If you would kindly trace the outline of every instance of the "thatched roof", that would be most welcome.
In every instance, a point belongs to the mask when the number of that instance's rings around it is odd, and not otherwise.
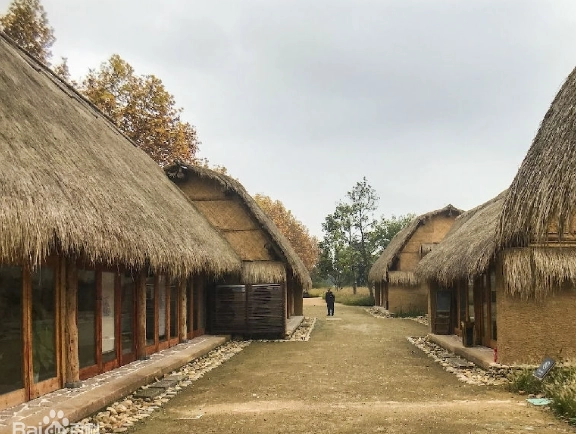
[[[402,250],[406,244],[419,227],[424,224],[430,219],[438,215],[444,214],[451,215],[458,215],[462,213],[462,210],[456,208],[450,204],[445,207],[419,216],[413,219],[407,226],[397,233],[383,252],[373,265],[369,273],[369,282],[388,281],[387,273],[396,257]],[[418,284],[417,280],[412,280],[412,284]]]
[[[273,222],[262,210],[241,184],[236,180],[228,176],[206,168],[178,163],[165,167],[166,174],[178,185],[187,182],[193,174],[197,178],[211,180],[219,185],[227,192],[237,195],[249,212],[256,220],[261,228],[277,246],[277,250],[289,266],[294,276],[302,285],[306,289],[311,287],[311,278],[305,266],[288,241]],[[266,270],[270,269],[274,270],[273,275],[279,278],[278,267],[272,267],[264,261],[255,261],[249,268],[252,275],[258,274],[255,270],[259,267],[267,267],[258,272],[266,274]],[[233,234],[224,234],[232,244],[236,244],[231,238]],[[225,206],[220,202],[217,206]],[[222,225],[227,224],[222,221]],[[235,236],[242,233],[238,232]]]
[[[36,264],[48,254],[55,252],[76,256],[94,263],[114,264],[132,267],[150,267],[153,271],[170,273],[175,276],[185,276],[194,272],[207,271],[212,273],[239,272],[241,263],[236,254],[220,235],[167,178],[161,168],[122,134],[102,113],[44,66],[16,46],[10,39],[0,32],[0,156],[3,166],[0,176],[0,261],[30,260]]]
[[[416,276],[423,280],[435,280],[442,284],[449,285],[458,280],[480,275],[485,271],[495,254],[496,248],[496,230],[506,191],[496,197],[477,207],[464,213],[458,217],[444,239],[429,253],[420,261],[415,270]]]
[[[543,120],[528,152],[519,170],[508,191],[504,204],[500,223],[498,229],[498,244],[504,247],[525,246],[532,241],[537,243],[545,240],[549,226],[557,227],[560,236],[569,229],[576,210],[576,68],[568,77],[553,101]]]

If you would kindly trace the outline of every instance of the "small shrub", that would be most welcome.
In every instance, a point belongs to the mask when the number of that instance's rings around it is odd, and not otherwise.
[[[513,373],[509,377],[509,382],[508,389],[512,392],[518,393],[537,394],[542,393],[543,389],[543,382],[534,376],[532,369],[523,369]]]
[[[308,296],[311,297],[320,297],[324,298],[324,297],[326,290],[325,288],[313,288],[308,290]]]
[[[522,392],[535,395],[542,394],[551,400],[550,409],[557,415],[568,420],[572,424],[576,424],[576,366],[557,365],[542,381],[533,376],[534,369],[523,369],[514,373],[509,376],[509,384],[508,389],[513,392]]]
[[[336,303],[352,306],[374,306],[374,299],[371,295],[370,297],[368,288],[364,287],[358,287],[355,295],[351,287],[346,287],[341,289],[332,289],[336,297]],[[321,297],[325,300],[325,294],[328,288],[313,288],[308,291],[309,297]]]
[[[543,387],[545,395],[552,400],[550,407],[556,414],[572,421],[576,421],[576,367],[572,366],[562,366],[552,370],[543,383]]]
[[[342,297],[339,301],[338,297],[336,301],[345,305],[354,306],[374,306],[374,298],[369,295],[357,294],[355,295],[349,295]]]

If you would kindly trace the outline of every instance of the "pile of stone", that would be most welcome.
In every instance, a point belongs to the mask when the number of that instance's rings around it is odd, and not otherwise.
[[[377,306],[373,306],[365,310],[374,317],[383,318],[390,318],[407,319],[412,320],[427,326],[429,325],[428,316],[426,315],[422,316],[406,317],[398,317],[393,313],[381,307]]]
[[[74,425],[74,432],[83,427],[91,427],[90,434],[103,433],[121,433],[126,431],[136,423],[150,416],[151,413],[158,409],[184,388],[190,386],[195,380],[202,378],[205,374],[228,360],[249,345],[251,341],[230,341],[211,351],[204,356],[194,360],[155,383],[143,387],[123,399],[112,404],[104,410],[90,417],[78,422]]]
[[[493,366],[488,370],[481,369],[477,365],[462,358],[447,350],[431,341],[426,337],[408,337],[408,341],[413,344],[442,366],[445,370],[454,374],[459,380],[468,384],[479,385],[501,385],[509,383],[509,375],[517,368],[503,365],[497,365]]]

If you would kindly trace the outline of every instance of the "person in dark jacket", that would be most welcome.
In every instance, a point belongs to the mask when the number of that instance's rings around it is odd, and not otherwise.
[[[334,312],[335,296],[331,289],[332,288],[329,288],[325,295],[325,298],[327,306],[328,314],[327,316],[334,316]]]

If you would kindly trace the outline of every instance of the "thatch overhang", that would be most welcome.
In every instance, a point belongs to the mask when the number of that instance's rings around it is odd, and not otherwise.
[[[510,248],[502,251],[502,265],[504,280],[504,289],[508,294],[525,299],[533,298],[540,299],[563,289],[565,284],[572,288],[576,288],[576,247],[544,246],[535,246],[520,248]]]
[[[506,191],[494,198],[479,206],[464,213],[458,217],[444,239],[428,254],[420,261],[415,270],[416,276],[423,280],[435,280],[441,284],[449,286],[459,280],[475,277],[484,273],[495,255],[496,251],[496,231]]]
[[[504,203],[500,222],[498,227],[497,242],[500,247],[519,247],[546,241],[548,229],[552,227],[556,228],[561,242],[564,235],[570,232],[573,239],[575,230],[571,226],[576,209],[576,68],[568,77],[552,102],[540,125],[539,129],[509,189]]]
[[[282,283],[286,282],[286,268],[283,263],[272,261],[243,261],[241,278],[243,283],[248,284],[256,284],[264,282],[269,283]]]
[[[249,212],[256,220],[259,226],[271,239],[275,246],[265,246],[263,242],[261,248],[273,248],[285,261],[297,281],[306,289],[311,288],[312,284],[310,276],[306,268],[300,258],[293,249],[290,243],[273,222],[263,211],[242,185],[236,180],[224,174],[203,167],[177,163],[165,167],[166,174],[177,185],[189,182],[192,176],[213,181],[220,185],[227,193],[236,195]],[[243,241],[233,239],[243,235],[240,233],[229,233],[223,235],[239,250]],[[247,264],[245,260],[245,269],[254,270],[259,267],[262,273],[267,266],[262,262],[256,261],[252,264]],[[278,278],[277,267],[273,266],[270,278]],[[224,206],[223,202],[216,206]],[[238,255],[242,257],[242,251]]]
[[[424,224],[430,219],[441,214],[450,215],[460,215],[463,211],[450,204],[445,207],[419,216],[415,218],[404,228],[393,237],[389,244],[376,261],[370,270],[368,278],[370,282],[388,281],[388,273],[395,259],[419,227]],[[414,285],[419,284],[415,280]]]
[[[402,286],[419,286],[420,280],[416,276],[414,272],[406,271],[389,271],[387,275],[387,281],[392,284]]]
[[[150,269],[156,272],[165,272],[175,277],[184,277],[193,273],[206,272],[217,275],[240,271],[241,261],[223,238],[167,178],[159,166],[120,132],[105,116],[76,91],[0,32],[0,158],[4,165],[0,179],[0,260],[4,262],[30,261],[36,264],[49,254],[56,253],[73,256],[92,263]]]

